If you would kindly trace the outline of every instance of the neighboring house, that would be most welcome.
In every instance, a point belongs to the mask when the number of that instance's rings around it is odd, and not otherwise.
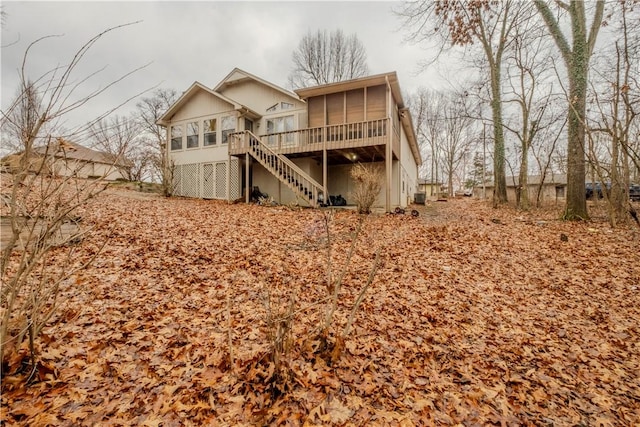
[[[443,185],[442,183],[431,182],[425,179],[418,179],[418,193],[423,193],[428,198],[437,198],[440,193],[442,193],[442,189]]]
[[[73,176],[79,178],[98,178],[112,181],[128,179],[128,170],[131,166],[127,160],[110,154],[94,150],[66,140],[59,138],[47,146],[36,147],[33,151],[34,155],[29,166],[29,171],[35,173],[39,172],[52,173],[58,176]],[[15,171],[19,166],[22,153],[6,156],[3,161],[9,171]]]
[[[548,202],[552,201],[565,200],[566,196],[566,190],[567,182],[565,174],[547,174],[542,181],[542,175],[532,175],[528,176],[528,186],[529,200],[531,204],[535,204],[538,196],[538,191],[540,191],[540,202]],[[506,178],[507,190],[507,196],[508,200],[515,201],[517,197],[517,192],[519,189],[519,176],[510,176]],[[487,183],[485,186],[485,197],[489,199],[493,197],[494,183]],[[473,193],[478,197],[482,197],[482,186],[475,186]]]
[[[421,160],[410,114],[403,101],[395,72],[297,90],[290,92],[242,70],[236,68],[212,89],[195,82],[157,122],[167,128],[169,164],[173,165],[174,195],[190,197],[231,200],[243,198],[248,202],[252,190],[257,187],[280,203],[298,202],[304,205],[316,206],[319,200],[328,200],[327,195],[343,195],[349,205],[355,203],[349,196],[355,185],[348,172],[358,162],[379,164],[384,173],[384,186],[374,206],[383,207],[387,210],[410,203],[417,188],[417,173]]]

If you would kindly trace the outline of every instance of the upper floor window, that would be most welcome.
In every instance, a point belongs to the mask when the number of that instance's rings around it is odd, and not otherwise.
[[[204,130],[203,128],[204,136],[204,146],[216,145],[217,130],[216,125],[216,118],[210,119],[204,121]]]
[[[289,132],[294,130],[294,115],[289,115],[291,116],[286,116],[273,118],[267,120],[267,134],[279,133],[284,132]],[[293,142],[293,133],[288,133],[285,137],[285,142]]]
[[[222,144],[227,144],[228,142],[229,134],[235,132],[236,128],[236,118],[232,116],[226,116],[221,118]]]
[[[295,107],[293,103],[285,102],[284,101],[275,104],[265,110],[268,112],[274,112],[278,110],[278,109],[285,110],[291,109]]]
[[[198,122],[191,122],[187,124],[187,148],[197,148],[199,145],[199,127]]]
[[[174,125],[176,126],[171,126],[171,150],[181,150],[183,144],[182,139],[183,133],[183,129],[182,125]]]

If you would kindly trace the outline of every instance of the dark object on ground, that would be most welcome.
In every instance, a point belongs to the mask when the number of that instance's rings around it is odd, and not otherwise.
[[[492,221],[492,222],[496,224],[502,224],[500,225],[504,224],[498,219],[494,219],[496,218],[490,220]]]
[[[395,214],[400,215],[405,215],[406,212],[405,209],[398,207],[396,207],[394,211]],[[419,216],[419,212],[417,210],[413,209],[410,213],[412,217],[417,217]]]
[[[631,216],[640,227],[640,220],[638,216],[637,212],[634,207],[630,205],[629,208],[629,212]]]
[[[330,204],[333,206],[346,206],[347,202],[340,194],[336,196],[329,196]]]
[[[560,240],[563,242],[568,242],[568,236],[566,234],[562,233],[560,235]]]
[[[254,186],[251,195],[251,200],[253,201],[257,201],[261,198],[267,198],[268,196],[268,194],[267,193],[263,193],[260,191],[258,186]]]
[[[630,200],[635,201],[640,201],[640,184],[631,184],[629,187],[629,196]]]
[[[415,193],[414,196],[414,202],[417,204],[425,204],[426,198],[426,194],[424,193]]]

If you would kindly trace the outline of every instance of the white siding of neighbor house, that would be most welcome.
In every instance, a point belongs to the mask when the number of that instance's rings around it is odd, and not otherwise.
[[[89,178],[103,179],[109,181],[114,181],[120,179],[127,179],[127,176],[123,173],[116,166],[102,163],[91,162],[69,159],[55,159],[53,169],[58,176],[73,176],[84,179]]]
[[[404,128],[402,128],[401,135],[400,153],[401,163],[400,190],[401,191],[400,204],[404,207],[407,203],[412,203],[414,199],[414,195],[417,191],[418,185],[418,168],[417,163],[409,144]],[[402,187],[402,182],[404,182],[404,191]]]

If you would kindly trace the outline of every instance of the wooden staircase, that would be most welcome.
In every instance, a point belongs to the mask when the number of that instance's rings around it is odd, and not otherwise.
[[[248,153],[272,174],[288,187],[299,197],[307,201],[313,207],[317,207],[319,203],[319,196],[324,194],[323,186],[312,178],[285,156],[276,153],[258,137],[249,131],[245,131],[244,137],[248,139]]]

